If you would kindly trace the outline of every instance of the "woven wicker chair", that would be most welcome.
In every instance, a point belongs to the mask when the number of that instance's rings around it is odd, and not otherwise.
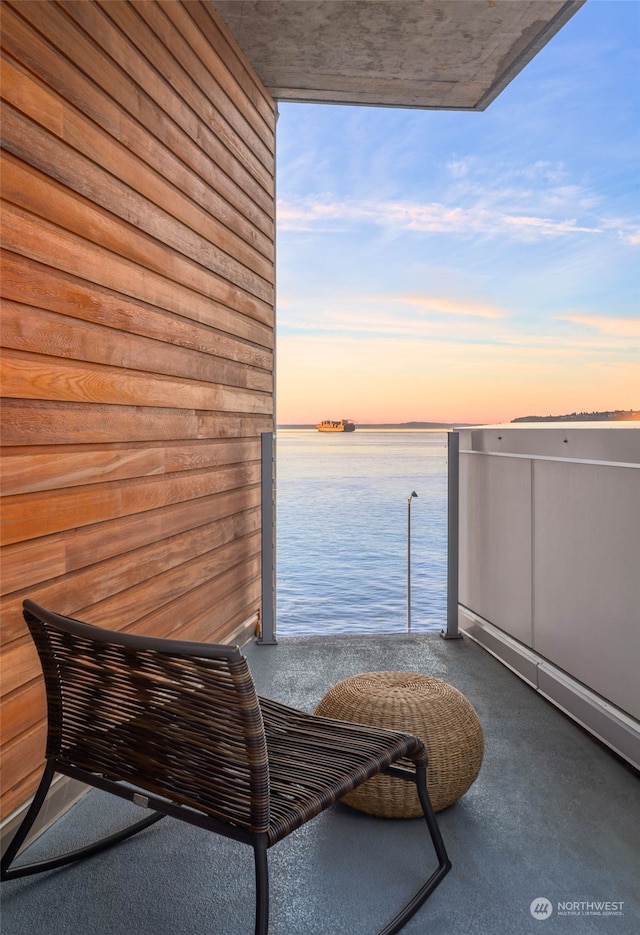
[[[439,865],[411,900],[383,930],[384,935],[398,932],[438,885],[451,867],[426,790],[426,756],[422,742],[411,735],[321,718],[257,696],[245,657],[237,647],[165,640],[109,631],[46,611],[30,601],[24,601],[24,615],[41,659],[47,695],[48,727],[45,771],[33,801],[2,861],[2,879],[10,879],[56,868],[99,852],[168,815],[253,846],[256,878],[256,935],[266,935],[268,927],[268,849],[372,776],[382,772],[415,782]],[[28,865],[12,865],[44,801],[56,771],[151,809],[151,813],[122,831],[66,855]],[[412,761],[416,769],[395,765],[400,759]]]

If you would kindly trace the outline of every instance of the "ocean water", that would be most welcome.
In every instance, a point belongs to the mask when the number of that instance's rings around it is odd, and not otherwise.
[[[277,468],[277,495],[276,604],[277,636],[407,631],[407,500],[414,489],[418,495],[411,504],[411,631],[446,628],[447,458],[447,435],[441,431],[357,430],[353,433],[322,434],[314,430],[278,430],[276,440]]]

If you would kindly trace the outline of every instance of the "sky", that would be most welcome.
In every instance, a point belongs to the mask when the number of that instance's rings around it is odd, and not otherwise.
[[[636,0],[589,0],[483,113],[280,103],[277,130],[277,423],[314,423],[322,419],[352,418],[359,424],[414,421],[496,423],[522,416],[640,408],[640,222],[639,218],[640,92],[640,2]]]

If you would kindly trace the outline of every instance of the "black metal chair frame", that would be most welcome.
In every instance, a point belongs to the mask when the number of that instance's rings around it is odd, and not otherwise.
[[[131,836],[168,815],[250,845],[254,852],[256,887],[255,935],[267,935],[269,917],[268,849],[372,776],[382,772],[415,784],[438,865],[401,911],[381,930],[380,935],[395,935],[418,910],[452,868],[426,787],[427,756],[422,742],[411,735],[323,718],[257,696],[245,657],[237,647],[153,638],[106,630],[46,610],[27,600],[23,612],[40,657],[47,695],[48,730],[45,769],[34,799],[1,861],[1,879],[9,880],[55,869],[91,856]],[[151,813],[125,829],[65,855],[28,864],[13,865],[41,809],[56,772],[149,808]]]

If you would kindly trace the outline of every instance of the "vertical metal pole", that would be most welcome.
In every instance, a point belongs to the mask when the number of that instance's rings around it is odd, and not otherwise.
[[[407,606],[406,629],[409,633],[411,629],[411,499],[411,495],[407,501]]]
[[[275,571],[275,477],[274,432],[262,432],[261,437],[261,557],[262,561],[261,590],[261,631],[257,641],[260,644],[276,644],[275,631],[276,582]]]
[[[413,490],[407,501],[407,622],[406,626],[407,632],[410,632],[411,626],[411,504],[412,498],[417,498],[417,493]]]
[[[448,497],[447,520],[447,629],[439,634],[446,639],[462,639],[458,626],[459,525],[459,433],[451,430],[448,434]]]

